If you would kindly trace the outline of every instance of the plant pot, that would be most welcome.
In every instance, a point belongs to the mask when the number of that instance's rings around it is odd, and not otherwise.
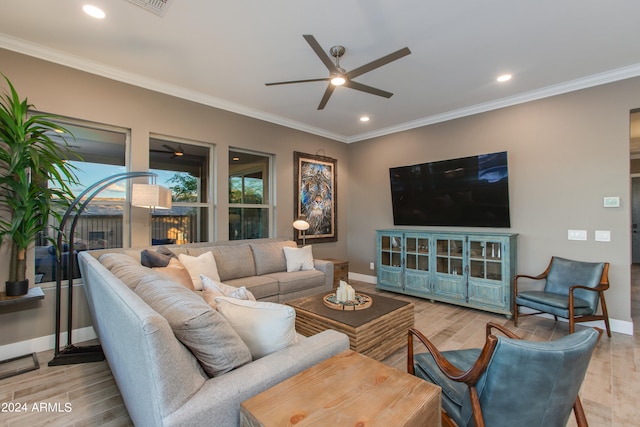
[[[6,296],[19,296],[24,295],[28,293],[29,285],[29,279],[24,280],[15,282],[13,281],[5,281],[6,289]]]

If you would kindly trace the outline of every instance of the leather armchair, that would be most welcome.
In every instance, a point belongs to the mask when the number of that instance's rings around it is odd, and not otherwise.
[[[597,263],[575,261],[557,257],[552,257],[548,267],[543,273],[537,276],[521,275],[514,276],[514,325],[517,326],[519,317],[525,315],[545,313],[552,314],[556,320],[560,317],[568,319],[570,334],[575,331],[575,323],[598,320],[604,320],[608,337],[611,337],[609,321],[604,293],[609,287],[608,272],[610,264],[605,262]],[[545,281],[544,290],[519,290],[519,282],[523,279],[538,281]],[[519,310],[520,306],[527,307],[536,311],[523,315]],[[599,302],[601,306],[601,314],[597,313]]]
[[[602,332],[596,328],[588,328],[554,341],[546,342],[524,341],[508,330],[489,321],[486,328],[486,341],[483,348],[440,352],[424,335],[414,328],[409,329],[407,369],[409,373],[440,386],[442,390],[442,425],[465,427],[509,427],[513,426],[544,427],[565,427],[573,409],[578,427],[588,426],[578,393],[586,373],[591,356]],[[413,336],[428,348],[429,352],[414,355]],[[492,335],[492,329],[497,329],[508,337]]]

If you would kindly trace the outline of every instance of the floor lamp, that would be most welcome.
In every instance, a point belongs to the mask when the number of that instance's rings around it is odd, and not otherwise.
[[[113,184],[120,181],[144,177],[152,177],[154,182],[157,174],[150,172],[123,172],[100,180],[86,189],[72,201],[62,218],[59,227],[56,244],[56,310],[54,358],[49,362],[49,366],[66,365],[104,360],[104,355],[100,345],[77,347],[72,344],[73,274],[75,268],[74,245],[74,236],[76,225],[82,213],[95,196]],[[171,191],[158,185],[147,185],[133,184],[131,197],[132,206],[147,207],[171,208]],[[68,278],[67,336],[67,344],[64,348],[60,349],[61,325],[61,301],[64,231],[67,222],[75,212],[75,216],[71,224],[67,239],[68,243],[67,270]]]
[[[293,227],[297,230],[301,231],[302,232],[303,242],[303,248],[306,244],[306,230],[308,230],[310,226],[310,225],[306,220],[306,216],[304,215],[300,215],[293,223]]]

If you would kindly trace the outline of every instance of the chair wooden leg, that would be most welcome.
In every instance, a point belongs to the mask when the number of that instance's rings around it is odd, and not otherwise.
[[[608,337],[611,337],[611,333],[610,329],[609,320],[606,303],[604,297],[604,292],[601,292],[600,298],[602,313],[604,317],[604,320]]]
[[[577,396],[575,401],[574,404],[573,409],[576,420],[577,426],[580,427],[588,427],[588,422],[581,403],[579,396]]]
[[[513,318],[514,326],[517,327],[518,325],[518,320],[519,306],[515,304],[514,305],[514,311]]]

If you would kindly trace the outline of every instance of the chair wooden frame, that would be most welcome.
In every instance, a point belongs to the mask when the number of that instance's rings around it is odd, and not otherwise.
[[[446,377],[453,381],[465,383],[468,387],[471,403],[474,422],[476,427],[485,427],[479,398],[476,387],[477,383],[486,369],[492,357],[498,341],[497,337],[492,334],[492,329],[496,329],[509,338],[520,339],[518,336],[504,327],[490,321],[486,325],[486,341],[477,360],[467,371],[463,371],[450,363],[430,341],[418,329],[410,328],[408,332],[407,367],[407,372],[415,376],[413,339],[414,335],[426,347],[433,357],[438,367]],[[578,427],[589,427],[579,396],[577,396],[573,406],[573,410]],[[444,409],[441,409],[442,424],[446,427],[457,427],[456,423],[449,416]],[[595,327],[601,337],[603,331]]]
[[[610,264],[606,262],[604,267],[599,285],[592,288],[576,284],[569,287],[569,301],[568,303],[569,315],[568,319],[569,323],[569,332],[574,334],[575,328],[575,323],[603,320],[605,324],[608,337],[611,337],[611,333],[606,303],[604,293],[605,290],[609,289],[609,284],[608,273]],[[578,289],[599,293],[599,298],[602,314],[581,315],[577,316],[574,313],[574,291]],[[532,280],[542,280],[547,278],[555,257],[552,257],[548,266],[544,272],[537,276],[533,276],[521,274],[514,276],[513,295],[513,305],[514,309],[513,318],[514,326],[518,326],[519,317],[546,313],[543,311],[537,311],[525,314],[519,313],[519,307],[516,303],[516,298],[518,294],[518,279],[524,278]],[[558,321],[558,316],[553,314],[555,321]]]

